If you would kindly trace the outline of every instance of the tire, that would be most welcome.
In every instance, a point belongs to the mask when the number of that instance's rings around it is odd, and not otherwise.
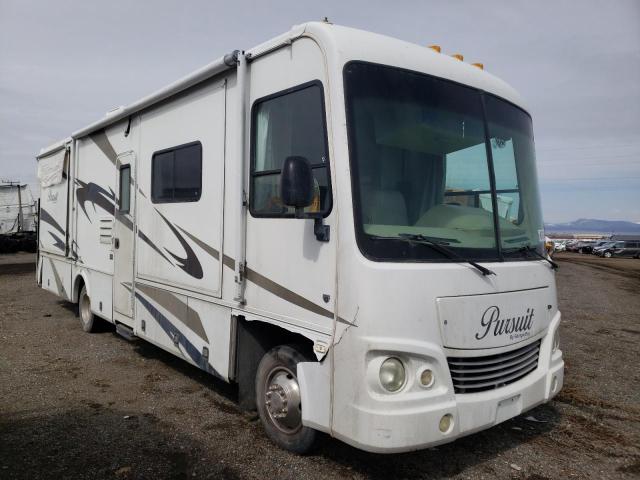
[[[608,252],[604,252],[603,255],[606,258],[610,258],[612,257],[612,253],[607,251]]]
[[[90,298],[87,293],[85,285],[83,286],[79,295],[78,300],[78,315],[80,319],[82,327],[85,332],[92,333],[96,331],[96,319],[94,315],[91,311],[90,304]]]
[[[275,347],[265,354],[261,360],[256,373],[256,405],[263,426],[270,439],[281,448],[299,454],[308,453],[314,446],[318,437],[318,432],[311,428],[303,426],[301,420],[301,413],[300,392],[297,380],[297,364],[308,360],[297,347],[288,345]]]

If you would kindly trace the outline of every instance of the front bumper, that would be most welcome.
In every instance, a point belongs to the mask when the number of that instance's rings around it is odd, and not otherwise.
[[[344,424],[333,427],[333,435],[345,442],[363,450],[382,453],[402,452],[426,448],[451,441],[498,424],[553,398],[562,389],[564,366],[561,350],[552,353],[553,338],[560,322],[559,311],[551,322],[541,343],[539,360],[537,369],[516,382],[500,388],[479,393],[453,394],[450,378],[447,385],[441,385],[428,392],[408,392],[405,397],[373,393],[366,398],[343,407],[347,410],[340,417],[350,419]],[[411,341],[413,353],[436,360],[446,366],[446,360],[441,348],[431,344],[418,345]],[[443,434],[439,429],[440,420],[446,413],[453,416],[453,426]],[[389,350],[391,346],[385,343],[380,349]]]

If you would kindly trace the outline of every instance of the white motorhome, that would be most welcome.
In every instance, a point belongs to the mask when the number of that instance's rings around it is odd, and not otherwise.
[[[42,150],[37,161],[42,190],[37,277],[41,287],[77,304],[83,328],[91,332],[98,317],[114,323],[123,336],[142,338],[237,386],[240,405],[257,409],[268,434],[280,446],[300,453],[309,449],[319,430],[364,450],[379,452],[408,451],[440,444],[495,425],[554,397],[563,385],[563,362],[558,339],[559,322],[553,263],[542,257],[544,237],[537,182],[531,119],[520,96],[508,85],[480,68],[429,48],[324,22],[304,24],[250,50],[232,52],[171,85],[72,134],[68,139]]]

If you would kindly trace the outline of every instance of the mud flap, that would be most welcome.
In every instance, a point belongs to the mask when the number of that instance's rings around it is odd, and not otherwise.
[[[331,404],[330,373],[329,363],[326,359],[322,362],[302,362],[297,365],[297,376],[301,394],[302,412],[302,424],[323,432],[330,433],[331,417]]]

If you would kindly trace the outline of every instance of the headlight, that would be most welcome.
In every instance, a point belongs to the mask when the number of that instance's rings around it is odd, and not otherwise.
[[[398,358],[392,357],[385,360],[380,367],[379,376],[380,382],[383,387],[390,392],[395,392],[401,389],[405,382],[406,375],[404,367],[401,361]]]
[[[560,340],[559,329],[556,329],[553,339],[552,353],[554,353],[559,349],[560,345]]]

